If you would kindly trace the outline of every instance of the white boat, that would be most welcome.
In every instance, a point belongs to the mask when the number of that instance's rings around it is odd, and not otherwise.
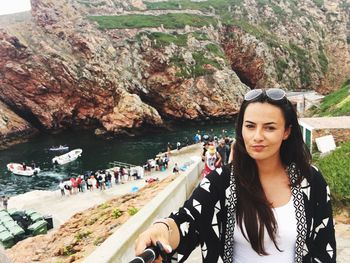
[[[57,164],[62,165],[71,162],[75,160],[79,157],[80,157],[82,153],[82,149],[75,149],[65,154],[59,156],[55,156],[52,160],[53,165],[54,164]]]
[[[10,163],[6,165],[8,166],[7,167],[8,171],[12,172],[14,174],[24,176],[31,176],[35,175],[40,172],[40,168],[33,168],[29,166],[26,166],[24,170],[24,168],[22,164],[16,163]]]
[[[69,150],[69,147],[64,145],[61,145],[57,147],[54,146],[48,149],[51,151],[65,151]]]

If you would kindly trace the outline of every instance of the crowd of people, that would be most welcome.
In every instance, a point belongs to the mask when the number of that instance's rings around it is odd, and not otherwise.
[[[114,185],[123,184],[129,181],[143,178],[143,174],[149,174],[153,171],[166,171],[169,167],[170,153],[172,146],[170,142],[167,145],[167,153],[158,154],[154,159],[149,159],[143,166],[143,172],[132,168],[120,167],[115,167],[114,169],[104,170],[99,170],[95,172],[91,171],[87,172],[83,175],[74,176],[67,180],[61,180],[58,186],[62,196],[80,193],[87,191],[93,191],[96,189],[102,191],[110,188]],[[193,143],[204,143],[202,159],[205,163],[205,167],[203,171],[203,176],[205,176],[217,167],[227,164],[230,157],[233,139],[227,137],[219,139],[217,136],[209,135],[201,135],[199,130],[193,138]],[[184,143],[176,142],[176,149],[179,150],[184,146],[190,145],[190,142],[187,137]],[[173,174],[178,174],[181,170],[176,162],[172,170]],[[223,131],[223,135],[227,132]]]
[[[204,177],[216,169],[227,164],[231,162],[233,158],[233,148],[235,139],[227,137],[218,139],[217,137],[210,137],[203,142],[203,147],[202,160],[205,165],[202,173],[202,177]]]
[[[130,168],[122,167],[116,167],[111,170],[99,170],[95,172],[90,171],[85,173],[84,175],[80,175],[76,177],[72,177],[68,180],[61,180],[59,184],[59,188],[62,196],[69,194],[76,194],[80,192],[91,191],[98,189],[102,191],[112,187],[113,184],[118,185],[132,180],[137,180],[142,178],[143,174],[135,168],[131,167]]]
[[[85,173],[84,175],[80,175],[66,180],[61,180],[58,186],[60,190],[62,196],[76,194],[80,192],[82,193],[86,191],[93,191],[98,188],[101,191],[111,188],[114,185],[124,184],[125,183],[134,180],[138,180],[143,178],[145,174],[149,175],[153,171],[167,171],[169,164],[169,154],[167,153],[157,155],[155,159],[149,159],[143,167],[129,167],[129,168],[122,166],[111,169],[105,170],[99,170],[95,172],[90,171]],[[177,164],[175,164],[172,171],[174,174],[178,174],[180,170]],[[147,183],[154,182],[151,180],[146,180]]]

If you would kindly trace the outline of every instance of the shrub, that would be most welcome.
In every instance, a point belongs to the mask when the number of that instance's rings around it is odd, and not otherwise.
[[[104,209],[108,208],[111,206],[109,204],[105,203],[104,203],[100,205],[99,208]]]
[[[79,241],[89,236],[92,232],[89,230],[85,231],[87,232],[78,232],[75,236],[76,240]]]
[[[319,62],[321,67],[321,72],[322,70],[323,74],[327,74],[326,73],[328,69],[328,60],[325,54],[322,46],[318,49],[320,49],[320,51],[318,55]]]
[[[122,213],[119,208],[115,208],[112,212],[112,216],[115,218],[119,218],[122,214]]]
[[[93,244],[96,246],[100,245],[102,243],[104,243],[102,242],[106,239],[103,237],[98,237],[94,240]]]
[[[344,206],[349,208],[350,202],[350,178],[349,174],[350,168],[350,142],[344,142],[341,146],[331,153],[323,158],[316,159],[316,164],[322,172],[330,188],[332,197],[332,201],[336,208],[340,208]]]
[[[205,40],[209,40],[209,38],[207,34],[203,32],[197,31],[192,33],[191,33],[195,39],[200,40],[198,41]]]
[[[152,39],[152,46],[156,48],[158,48],[170,45],[172,43],[178,46],[187,46],[187,41],[188,35],[186,34],[171,34],[159,32],[151,32],[149,33],[142,33],[137,36],[138,39],[140,39],[142,35],[146,35],[151,41]]]
[[[298,64],[300,71],[300,78],[301,84],[305,86],[309,86],[311,83],[311,70],[312,64],[309,58],[310,57],[308,52],[304,49],[292,43],[289,44],[290,48],[292,57],[295,59]]]
[[[63,247],[63,250],[61,252],[62,255],[64,256],[68,256],[72,255],[76,253],[75,248],[74,250],[73,245],[70,245]]]
[[[285,71],[288,67],[288,63],[284,60],[282,59],[278,59],[276,63],[276,68],[278,80],[282,80],[283,79],[283,75]]]
[[[131,216],[135,215],[139,210],[139,209],[135,207],[132,207],[128,208],[128,214]]]

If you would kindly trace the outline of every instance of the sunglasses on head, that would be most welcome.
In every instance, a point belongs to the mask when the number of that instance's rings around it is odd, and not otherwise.
[[[284,99],[286,95],[285,91],[281,89],[275,88],[271,88],[266,90],[264,89],[255,89],[251,90],[245,94],[244,99],[246,101],[250,101],[255,99],[263,95],[267,96],[268,98],[272,100],[277,101]]]

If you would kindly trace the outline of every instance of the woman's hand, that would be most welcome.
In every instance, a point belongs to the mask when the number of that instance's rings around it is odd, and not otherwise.
[[[172,249],[170,245],[171,241],[170,240],[170,230],[167,225],[166,221],[159,221],[161,222],[156,222],[148,229],[141,234],[137,239],[135,243],[135,253],[136,255],[140,255],[147,247],[154,245],[155,245],[158,240],[163,246],[166,254],[167,253],[171,253]],[[154,260],[155,263],[161,263],[162,259],[160,255],[155,262]]]

